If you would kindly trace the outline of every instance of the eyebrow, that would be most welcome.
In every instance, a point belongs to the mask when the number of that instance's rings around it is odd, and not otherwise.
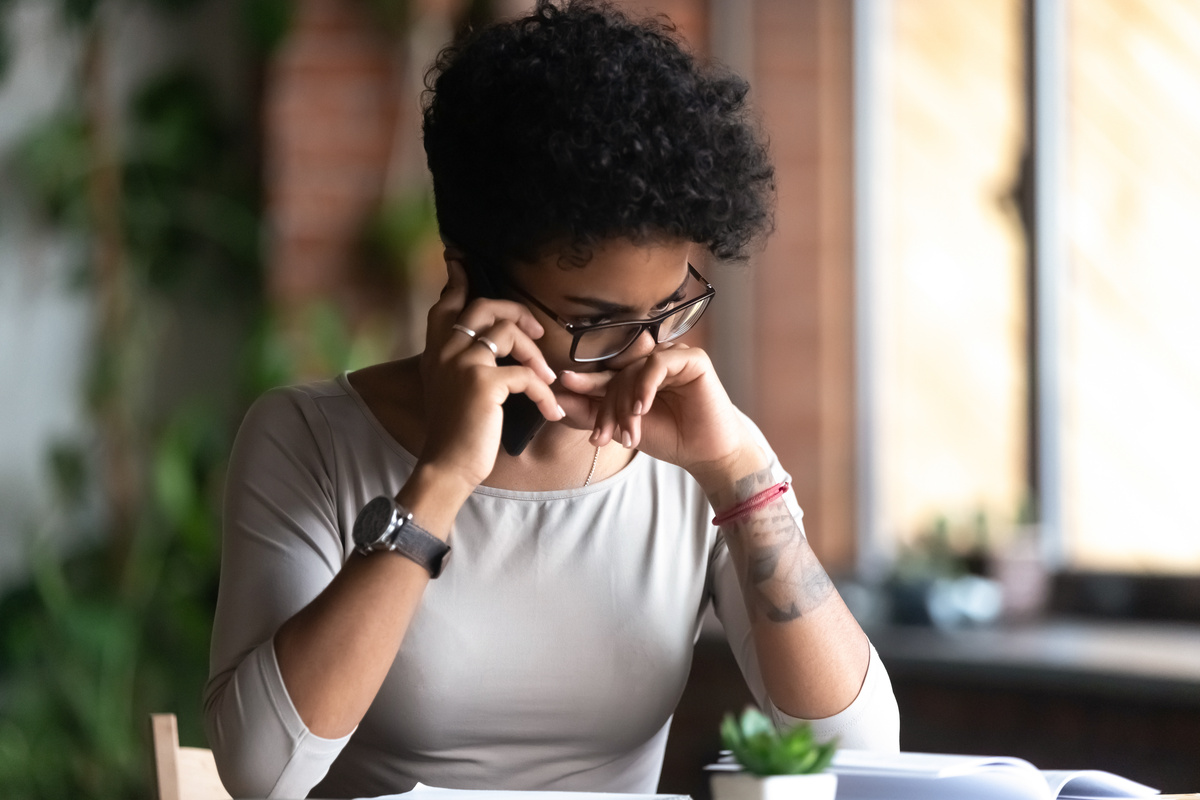
[[[598,311],[611,314],[634,314],[639,310],[631,306],[615,303],[597,298],[568,295],[563,298],[572,303],[593,308]],[[669,302],[681,299],[685,292],[687,284],[691,277],[691,269],[678,288],[669,296],[655,305],[663,305]]]

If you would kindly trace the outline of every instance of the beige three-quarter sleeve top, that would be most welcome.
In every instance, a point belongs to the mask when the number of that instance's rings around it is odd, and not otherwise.
[[[766,697],[735,572],[702,490],[684,470],[639,453],[620,473],[581,489],[529,493],[478,487],[457,515],[450,539],[453,549],[442,577],[430,583],[382,688],[356,731],[339,740],[312,735],[294,709],[274,658],[273,637],[280,626],[322,592],[352,553],[351,529],[358,510],[375,496],[396,494],[417,460],[386,433],[344,376],[334,380],[271,391],[251,407],[237,438],[228,474],[220,586],[205,699],[206,729],[223,781],[233,796],[352,797],[407,791],[415,782],[444,787],[576,790],[649,793],[656,790],[671,715],[683,690],[703,612],[713,602],[749,686],[765,709],[779,721],[789,721]],[[838,715],[814,722],[820,737],[838,736],[845,747],[898,750],[898,715],[888,676],[873,649],[867,677],[856,701]],[[790,490],[785,497],[798,522],[801,513]]]

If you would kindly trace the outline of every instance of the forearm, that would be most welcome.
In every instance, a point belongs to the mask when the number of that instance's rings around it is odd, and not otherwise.
[[[425,569],[405,557],[382,551],[367,557],[354,554],[324,591],[280,628],[275,637],[276,656],[285,686],[300,717],[312,733],[325,738],[339,738],[351,732],[362,719],[386,677],[430,579]],[[446,540],[455,515],[467,495],[419,468],[396,497],[430,533]]]
[[[814,719],[830,716],[846,708],[856,698],[869,664],[869,644],[863,632],[846,607],[809,544],[803,530],[782,496],[721,526],[739,580],[766,689],[775,706],[791,716]],[[743,460],[739,479],[710,483],[706,488],[714,508],[724,511],[774,485],[777,480],[764,458]]]

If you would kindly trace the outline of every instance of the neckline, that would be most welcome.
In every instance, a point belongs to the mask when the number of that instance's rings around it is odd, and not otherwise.
[[[479,484],[472,493],[507,499],[528,500],[547,500],[571,498],[606,490],[629,479],[629,475],[649,461],[649,457],[636,450],[629,462],[614,474],[585,486],[567,489],[530,491],[497,488]],[[411,466],[416,466],[417,457],[400,444],[386,429],[350,381],[348,369],[337,376],[336,381],[353,401],[375,432],[385,444]]]

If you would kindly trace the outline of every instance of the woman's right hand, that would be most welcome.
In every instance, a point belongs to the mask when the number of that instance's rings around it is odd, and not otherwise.
[[[460,482],[468,494],[491,473],[498,454],[503,416],[501,405],[511,393],[526,393],[549,421],[559,420],[564,415],[550,386],[556,379],[534,340],[543,336],[544,329],[523,304],[505,300],[478,298],[467,303],[468,285],[465,269],[457,259],[447,256],[448,282],[428,315],[426,346],[420,360],[426,418],[425,437],[419,461],[422,465]],[[497,366],[497,359],[512,355],[520,364]],[[496,345],[496,355],[478,338],[485,337]],[[452,326],[456,324],[475,332],[475,338]]]

